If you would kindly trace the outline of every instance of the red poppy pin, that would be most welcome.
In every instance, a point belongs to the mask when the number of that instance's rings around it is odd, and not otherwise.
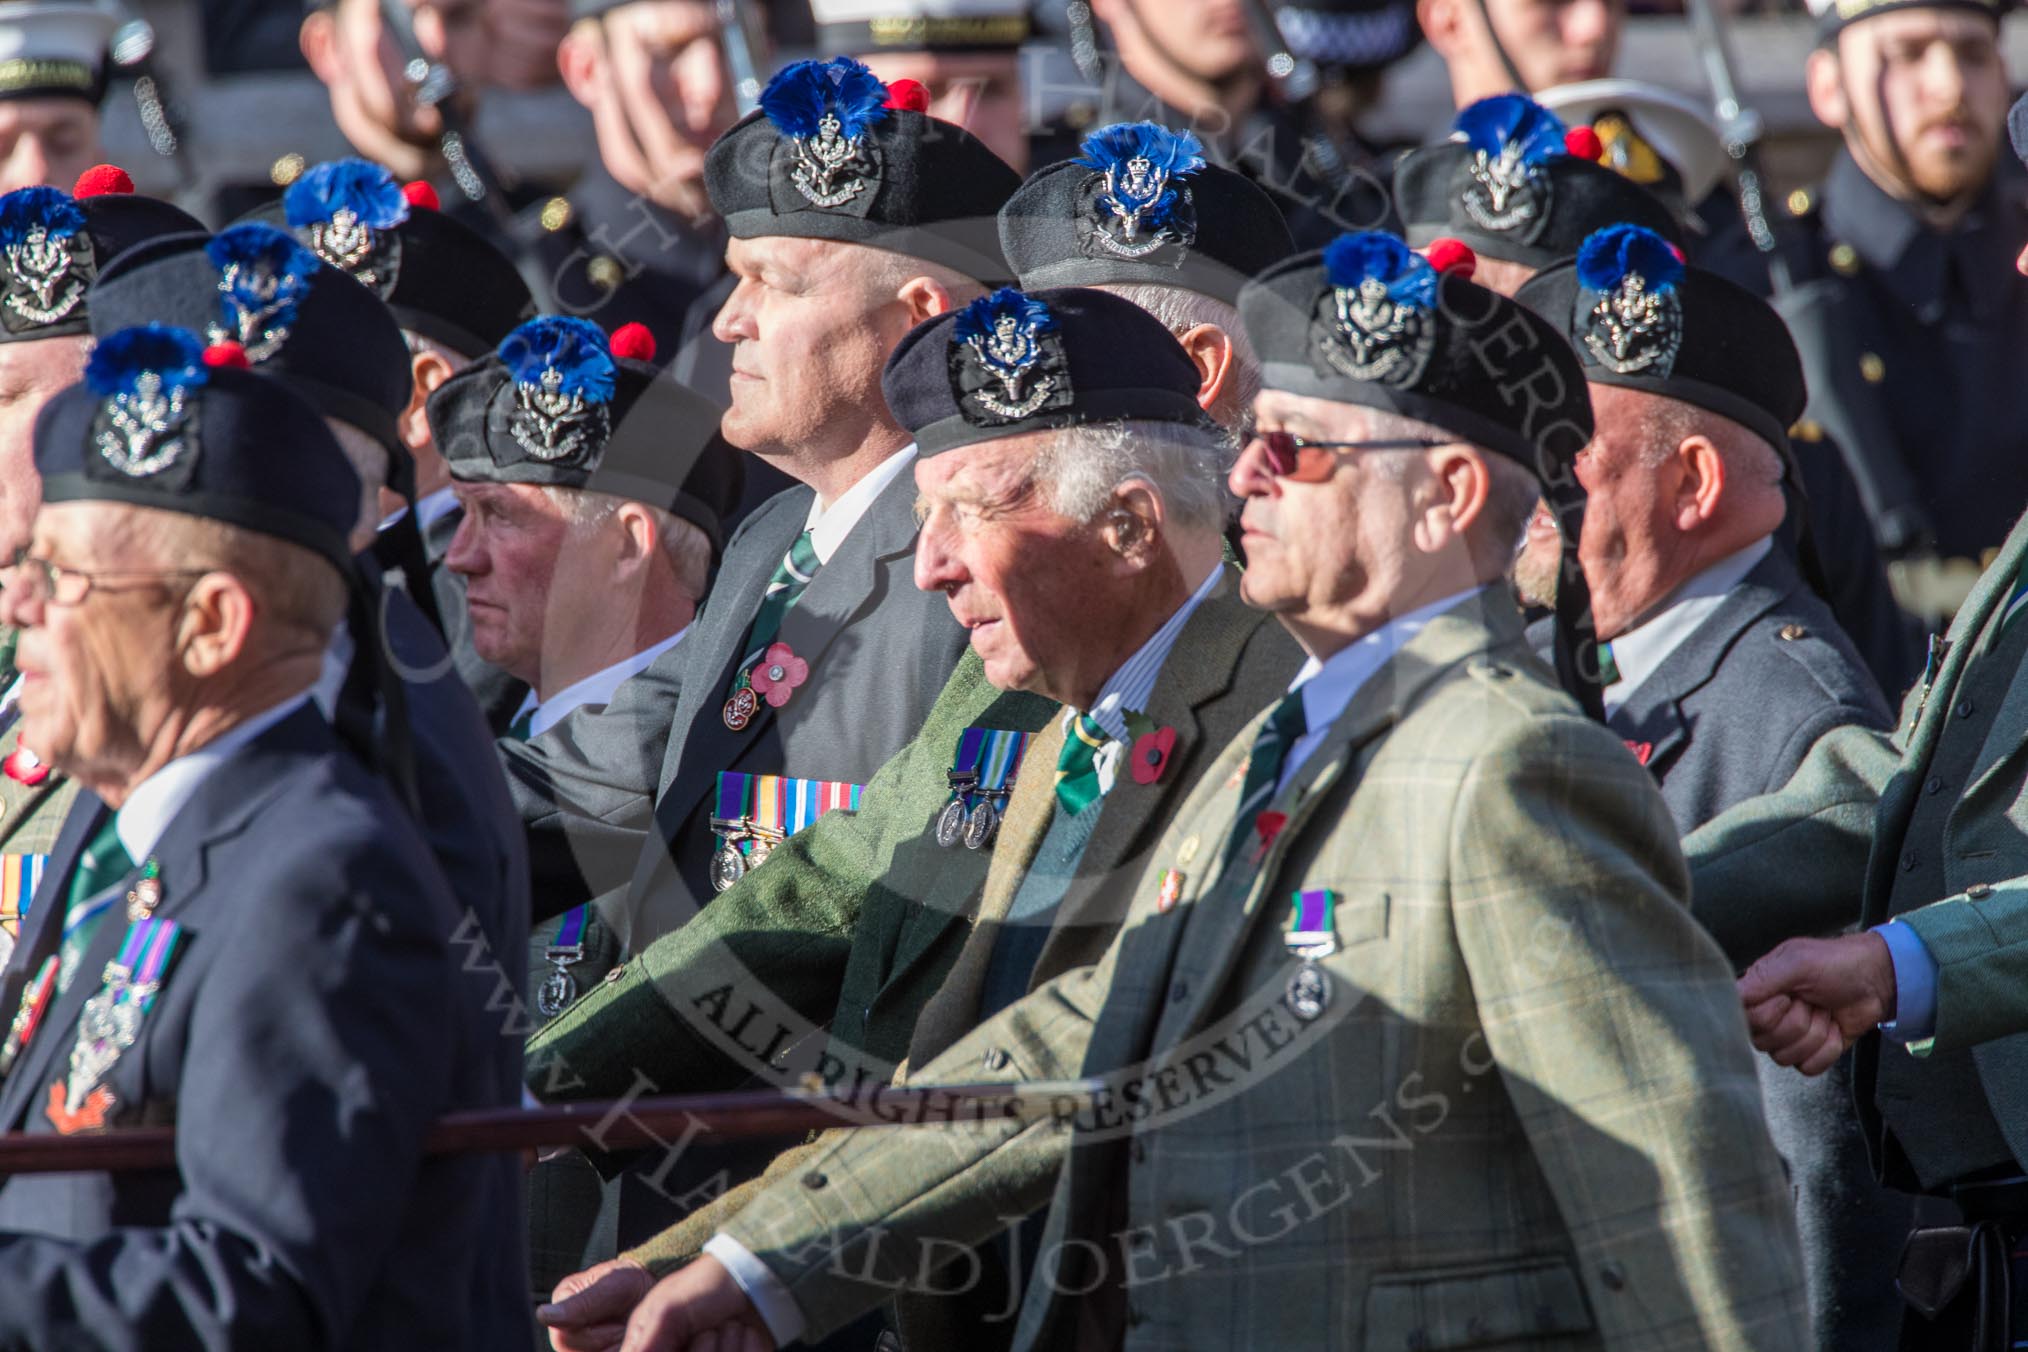
[[[1624,743],[1641,765],[1646,767],[1652,754],[1653,746],[1652,742],[1637,742],[1628,740]]]
[[[1264,858],[1276,838],[1287,823],[1287,814],[1279,811],[1269,811],[1258,814],[1255,820],[1255,829],[1259,839],[1258,845],[1255,855],[1255,863]]]
[[[751,686],[771,707],[780,708],[788,702],[792,692],[806,681],[809,671],[808,663],[795,655],[787,644],[775,643],[767,648],[761,660],[750,673]]]
[[[18,746],[0,764],[0,773],[4,773],[7,777],[27,786],[39,785],[48,778],[52,768],[25,746]]]
[[[1136,783],[1145,785],[1157,782],[1165,772],[1170,756],[1176,746],[1177,734],[1173,727],[1165,726],[1141,736],[1135,741],[1131,754],[1132,776]]]

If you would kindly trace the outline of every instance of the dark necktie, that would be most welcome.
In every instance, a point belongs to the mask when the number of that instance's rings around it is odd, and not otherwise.
[[[1242,785],[1242,793],[1225,856],[1225,863],[1228,868],[1248,842],[1256,837],[1255,818],[1274,796],[1288,750],[1307,732],[1306,719],[1301,692],[1299,688],[1287,694],[1276,705],[1258,731],[1250,752]]]

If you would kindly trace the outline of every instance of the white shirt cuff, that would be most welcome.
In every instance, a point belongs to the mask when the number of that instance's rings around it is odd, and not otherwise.
[[[786,1288],[767,1266],[741,1243],[721,1231],[704,1244],[702,1252],[718,1260],[727,1270],[758,1312],[778,1347],[784,1347],[799,1339],[805,1328],[805,1319]]]

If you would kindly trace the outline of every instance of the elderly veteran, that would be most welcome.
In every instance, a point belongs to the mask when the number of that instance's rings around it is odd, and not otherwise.
[[[2022,661],[2028,654],[2028,626],[2020,622],[2028,575],[2028,521],[2019,522],[1943,638],[1932,641],[1930,668],[1905,699],[1891,735],[1851,726],[1825,734],[1781,790],[1740,804],[1686,839],[1698,913],[1737,964],[1753,963],[1740,986],[1757,1044],[1782,1064],[1821,1073],[1854,1044],[1854,1101],[1878,1176],[1894,1188],[1950,1199],[1979,1234],[1953,1227],[1912,1235],[1896,1285],[1922,1319],[1906,1319],[1906,1347],[1965,1348],[2028,1336],[2019,1301],[2028,1286],[2009,1254],[2028,1230],[2028,1124],[2017,1099],[2028,1070],[2028,1014],[2019,967],[2028,863]],[[1831,940],[1788,936],[1837,934],[1857,921],[1865,930]],[[2011,1312],[1993,1293],[2012,1291]]]
[[[911,1074],[923,1082],[1109,1075],[1112,1083],[1070,1122],[844,1132],[804,1172],[761,1195],[631,1316],[630,1350],[707,1345],[728,1326],[762,1346],[833,1328],[952,1243],[976,1243],[1047,1203],[1039,1273],[1020,1311],[1016,1347],[1428,1346],[1550,1338],[1567,1347],[1795,1347],[1808,1335],[1794,1225],[1724,964],[1688,914],[1672,825],[1645,773],[1532,656],[1503,576],[1539,492],[1572,506],[1571,459],[1592,432],[1581,367],[1556,330],[1512,301],[1432,269],[1393,237],[1365,234],[1269,270],[1242,295],[1242,312],[1265,367],[1259,434],[1233,471],[1250,557],[1242,595],[1277,616],[1311,655],[1291,691],[1222,751],[1156,847],[1119,937],[1098,965],[1058,976]],[[1580,608],[1566,599],[1561,648],[1583,640]]]
[[[1779,446],[1805,402],[1802,366],[1782,320],[1765,302],[1715,274],[1683,266],[1663,239],[1639,226],[1613,226],[1588,237],[1575,260],[1539,272],[1516,296],[1562,329],[1580,355],[1590,387],[1597,434],[1576,467],[1587,498],[1580,550],[1606,673],[1606,720],[1657,780],[1679,831],[1687,833],[1735,803],[1785,784],[1818,738],[1837,726],[1885,729],[1892,717],[1857,653],[1773,538],[1785,516]],[[1788,1166],[1804,1243],[1817,1346],[1829,1352],[1893,1349],[1899,1314],[1891,1277],[1910,1214],[1910,1201],[1876,1185],[1851,1106],[1850,1061],[1818,1081],[1758,1060],[1771,1133]],[[1515,575],[1523,593],[1553,591],[1562,553],[1555,531],[1533,529]],[[1539,649],[1550,639],[1545,624],[1530,632]]]
[[[601,715],[598,735],[566,718],[557,732],[509,750],[508,771],[536,853],[538,910],[553,913],[616,888],[624,900],[610,911],[632,953],[690,919],[757,847],[771,845],[856,788],[915,734],[958,660],[964,636],[937,601],[907,584],[915,530],[907,471],[915,449],[879,398],[879,370],[894,345],[915,323],[975,297],[1004,267],[993,238],[993,215],[1019,183],[1013,172],[964,131],[900,104],[862,65],[844,59],[789,65],[763,91],[760,108],[712,147],[706,184],[731,236],[726,261],[740,281],[714,322],[714,335],[733,347],[732,403],[721,425],[726,439],[801,481],[752,513],[729,544],[712,601],[686,644],[655,662]],[[719,803],[721,784],[736,798],[762,777],[800,782],[797,812],[757,821],[752,801]],[[633,811],[589,809],[629,795]]]
[[[383,524],[372,548],[384,568],[404,570],[413,599],[444,635],[464,678],[496,731],[503,731],[527,690],[474,652],[461,578],[443,562],[458,523],[458,506],[443,457],[431,440],[425,406],[428,395],[452,374],[491,350],[535,310],[531,294],[512,261],[489,239],[441,211],[437,193],[425,182],[398,183],[385,167],[357,158],[315,164],[290,184],[280,199],[242,217],[287,229],[324,262],[354,277],[382,299],[399,324],[411,358],[412,387],[395,424],[401,450],[393,453],[388,481],[378,494]]]
[[[947,594],[993,687],[1030,693],[1053,717],[956,731],[937,720],[869,786],[869,806],[916,836],[902,845],[927,867],[871,879],[832,986],[841,982],[826,1073],[845,1085],[885,1082],[896,1060],[929,1061],[980,1021],[1061,972],[1096,961],[1111,941],[1151,845],[1217,753],[1293,675],[1301,655],[1280,628],[1239,600],[1239,570],[1220,561],[1228,451],[1196,407],[1202,389],[1187,357],[1156,321],[1125,301],[1090,289],[1003,291],[915,331],[894,354],[884,379],[887,400],[922,446],[916,473],[924,524],[916,555],[917,585]],[[592,998],[536,1050],[567,1065],[591,1094],[624,1092],[633,1068],[662,1082],[691,1084],[722,1061],[698,1012],[704,994],[728,981],[747,981],[787,997],[779,978],[810,979],[810,966],[738,972],[693,929],[727,936],[788,920],[780,903],[757,916],[765,891],[741,885],[680,934],[682,966],[657,965]],[[737,1190],[612,1264],[563,1285],[561,1306],[543,1314],[566,1348],[625,1315],[653,1278],[689,1256],[755,1189]],[[950,1258],[990,1273],[990,1281],[951,1300],[907,1300],[901,1318],[911,1346],[992,1346],[1010,1331],[989,1317],[1008,1302],[1007,1261],[992,1251]],[[803,854],[773,857],[750,881],[787,885],[812,872]],[[982,336],[1006,331],[1028,343],[1022,363],[996,367]],[[851,924],[796,895],[791,915],[825,930]],[[1016,415],[1003,384],[1061,394]],[[800,1174],[807,1149],[779,1157],[769,1176]],[[891,789],[881,780],[914,765],[929,773]],[[629,1021],[644,1035],[609,1035]]]
[[[115,166],[99,166],[82,174],[73,194],[51,187],[27,187],[0,196],[0,389],[9,396],[0,402],[0,558],[10,558],[26,546],[42,491],[34,465],[32,435],[35,418],[51,397],[78,380],[91,345],[86,294],[99,269],[124,250],[156,236],[202,229],[200,223],[169,203],[134,194],[130,178]],[[19,707],[20,679],[12,659],[17,635],[0,624],[0,962],[10,951],[55,837],[76,793],[75,783],[20,744]]]
[[[510,1105],[492,1050],[498,1019],[481,988],[459,979],[458,906],[417,829],[388,787],[350,754],[308,698],[355,584],[347,538],[360,485],[316,413],[275,381],[249,373],[236,346],[204,350],[189,332],[152,326],[103,337],[77,384],[44,408],[34,445],[45,493],[30,552],[10,569],[0,611],[20,629],[25,733],[84,787],[58,841],[19,947],[0,976],[0,1001],[17,1014],[1,1050],[0,1124],[33,1138],[173,1121],[177,1156],[170,1170],[15,1175],[0,1186],[0,1341],[16,1346],[235,1346],[249,1335],[288,1347],[499,1348],[529,1337],[493,1277],[515,1260],[514,1159],[483,1154],[424,1160],[425,1131],[446,1110]]]
[[[1202,381],[1199,401],[1220,425],[1238,429],[1250,412],[1260,373],[1234,307],[1245,280],[1295,252],[1287,224],[1271,196],[1239,172],[1206,163],[1196,135],[1144,122],[1117,124],[1095,130],[1084,139],[1078,157],[1038,170],[999,212],[1000,245],[1024,290],[1080,285],[1105,290],[1137,303],[1163,322],[1198,367]]]

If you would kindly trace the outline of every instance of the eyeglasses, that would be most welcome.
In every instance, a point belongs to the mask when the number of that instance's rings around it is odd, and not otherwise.
[[[179,577],[202,577],[209,569],[143,570],[107,570],[92,572],[68,568],[49,559],[30,556],[24,548],[10,559],[0,563],[0,572],[7,584],[21,588],[23,597],[38,604],[68,607],[80,604],[96,589],[108,591],[131,590],[134,584],[147,585]]]
[[[1263,446],[1267,468],[1274,476],[1298,482],[1320,482],[1329,478],[1335,467],[1337,457],[1333,452],[1428,449],[1452,443],[1441,440],[1414,438],[1399,438],[1356,441],[1312,441],[1286,431],[1257,431],[1256,438]]]

